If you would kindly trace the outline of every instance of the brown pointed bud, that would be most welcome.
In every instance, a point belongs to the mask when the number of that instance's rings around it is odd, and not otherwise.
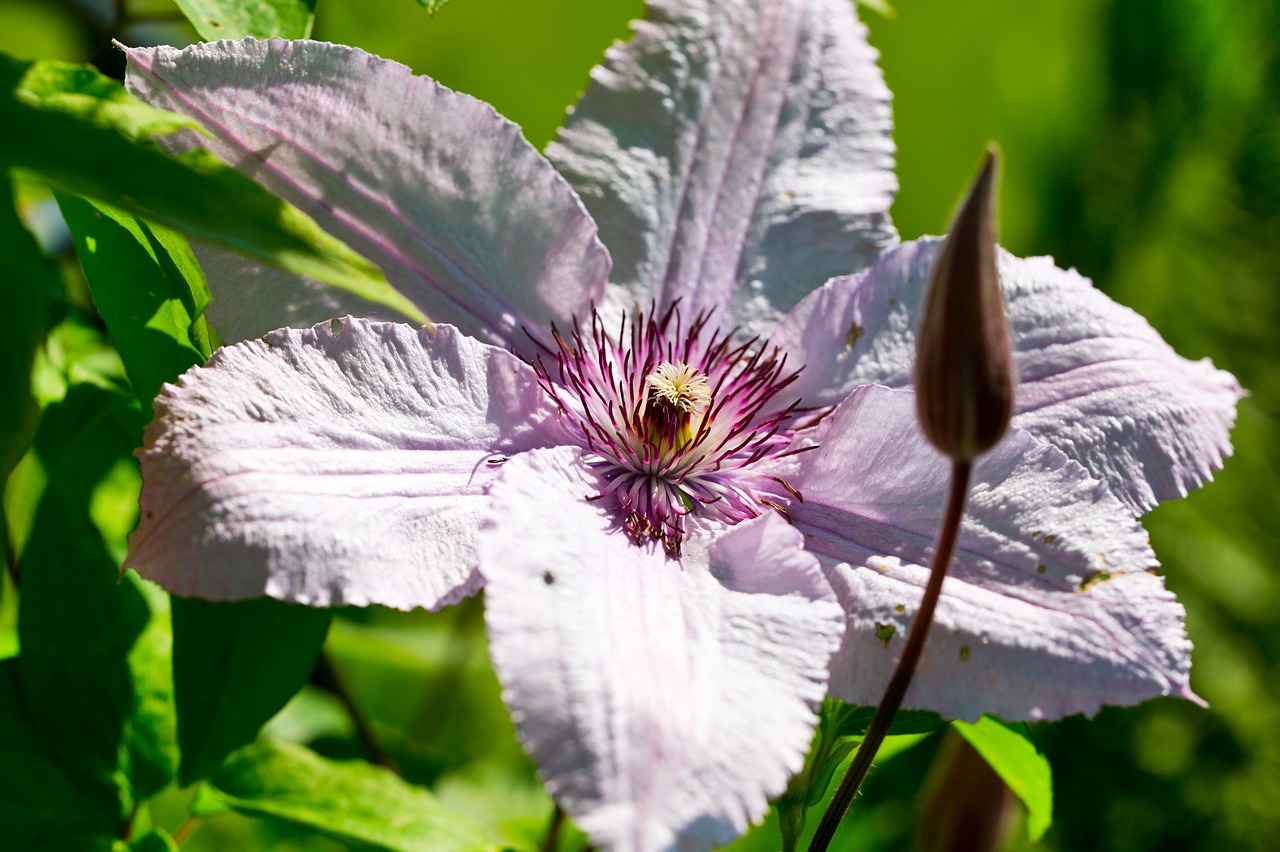
[[[915,378],[918,416],[927,439],[955,461],[968,461],[994,446],[1006,430],[1013,412],[1013,373],[1010,337],[996,262],[996,227],[995,204],[998,150],[991,146],[938,254],[924,303],[918,336]]]

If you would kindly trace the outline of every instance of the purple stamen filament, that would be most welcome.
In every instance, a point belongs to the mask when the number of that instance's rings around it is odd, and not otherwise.
[[[757,339],[731,346],[732,333],[710,328],[704,311],[685,329],[677,305],[662,313],[638,311],[622,320],[614,337],[609,335],[599,314],[593,310],[588,330],[576,322],[569,336],[552,327],[555,349],[545,347],[532,363],[540,382],[589,450],[587,462],[606,483],[597,497],[611,500],[622,524],[636,542],[661,541],[668,555],[677,557],[685,534],[684,518],[692,514],[730,524],[753,518],[769,507],[783,513],[798,493],[779,477],[751,468],[764,460],[787,455],[794,433],[797,401],[780,410],[766,411],[768,403],[794,381],[799,371],[787,371],[785,357],[776,348],[756,347]]]

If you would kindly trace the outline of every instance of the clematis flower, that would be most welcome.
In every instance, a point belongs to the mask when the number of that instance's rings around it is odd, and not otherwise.
[[[174,137],[175,146],[203,144],[299,207],[376,263],[437,325],[415,329],[367,304],[213,250],[200,249],[214,295],[209,317],[229,344],[161,393],[143,450],[143,515],[127,563],[177,594],[225,600],[264,595],[314,606],[443,607],[483,588],[492,657],[520,735],[551,793],[601,848],[703,850],[740,834],[801,765],[822,696],[873,704],[890,672],[923,586],[950,468],[919,434],[909,381],[920,294],[939,248],[935,239],[899,244],[887,214],[894,190],[888,94],[851,5],[843,0],[661,0],[628,42],[612,47],[545,158],[487,105],[358,50],[318,42],[252,41],[129,50],[129,87],[147,101],[194,117],[209,133]],[[927,651],[905,704],[955,717],[1052,718],[1167,694],[1192,697],[1182,608],[1164,586],[1137,514],[1202,484],[1223,461],[1239,389],[1229,374],[1179,358],[1143,320],[1049,260],[999,257],[1019,375],[1014,428],[976,467],[970,509]]]

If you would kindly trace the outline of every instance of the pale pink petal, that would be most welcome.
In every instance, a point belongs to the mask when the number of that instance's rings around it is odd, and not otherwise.
[[[441,606],[477,590],[475,539],[485,504],[484,491],[507,456],[530,448],[558,444],[557,416],[529,367],[504,350],[474,341],[447,325],[431,330],[346,318],[301,331],[284,329],[259,340],[222,348],[207,362],[161,390],[142,450],[142,519],[131,539],[127,564],[175,593],[214,599],[239,599],[261,595],[318,606],[381,604],[401,608]]]
[[[1190,647],[1183,626],[1183,609],[1164,585],[1145,532],[1107,487],[1059,450],[1015,428],[1003,442],[978,462],[958,550],[943,588],[935,622],[905,706],[971,720],[990,712],[1007,719],[1040,719],[1095,712],[1104,704],[1130,704],[1159,694],[1192,697],[1188,686]],[[832,664],[832,695],[863,705],[877,704],[902,648],[926,580],[948,485],[950,462],[929,446],[918,430],[911,391],[869,386],[856,390],[826,422],[819,436],[820,449],[800,455],[800,470],[792,481],[805,498],[790,509],[809,550],[818,556],[850,617],[844,645]]]
[[[791,305],[833,275],[852,272],[871,264],[881,248],[897,239],[887,213],[896,189],[888,90],[849,0],[655,0],[629,42],[611,48],[548,154],[579,192],[597,222],[616,263],[610,296],[619,308],[656,298],[660,308],[680,298],[686,310],[717,308],[721,322],[764,336]]]
[[[1177,355],[1139,314],[1110,300],[1076,272],[1058,269],[1049,258],[1020,259],[1001,251],[1000,268],[1010,317],[1018,379],[1015,424],[1054,444],[1106,483],[1134,513],[1142,513],[1164,500],[1181,497],[1210,479],[1231,451],[1229,436],[1241,390],[1233,375],[1214,368],[1208,359],[1192,362]],[[873,382],[896,387],[910,385],[920,302],[940,240],[924,239],[888,251],[874,269],[860,275],[831,281],[800,303],[780,325],[772,340],[805,367],[794,390],[810,405],[831,405],[859,385]]]
[[[169,47],[127,49],[129,89],[147,102],[192,116],[211,136],[188,136],[251,175],[383,268],[390,282],[434,319],[449,322],[492,342],[526,345],[522,325],[541,335],[552,321],[565,324],[601,299],[609,268],[608,255],[596,237],[596,228],[572,190],[511,123],[486,104],[360,50],[320,42],[247,39],[194,45],[180,51]]]
[[[601,848],[635,852],[670,849],[703,850],[725,843],[756,821],[802,763],[826,684],[828,659],[838,644],[843,616],[813,558],[803,551],[801,536],[774,514],[733,527],[714,540],[706,529],[686,541],[682,560],[667,559],[660,547],[634,545],[611,514],[586,498],[600,489],[574,450],[564,448],[526,453],[507,464],[492,491],[491,513],[479,543],[492,656],[526,749],[537,762],[549,791]]]

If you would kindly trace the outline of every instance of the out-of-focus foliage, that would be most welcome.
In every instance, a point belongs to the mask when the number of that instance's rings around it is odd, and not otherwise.
[[[374,845],[398,852],[496,852],[496,846],[485,840],[482,831],[467,826],[425,789],[405,783],[393,773],[360,760],[329,761],[300,746],[266,741],[248,746],[228,758],[211,776],[193,810],[199,814],[218,813],[229,807],[244,813],[265,815],[312,828],[338,840]]]
[[[304,38],[311,34],[315,0],[257,0],[251,3],[240,0],[175,0],[202,40],[237,39],[249,36],[260,38],[276,37],[293,38]]]
[[[407,783],[358,763],[347,796],[422,796],[511,849],[538,849],[553,807],[518,745],[487,658],[479,599],[439,614],[338,611],[310,682],[267,724],[264,736],[307,746],[256,745],[235,753],[307,676],[324,632],[319,623],[290,646],[288,625],[231,608],[222,625],[179,613],[175,640],[167,597],[132,576],[114,580],[137,509],[138,470],[132,456],[152,394],[214,343],[201,328],[202,286],[182,236],[113,209],[64,198],[80,263],[66,250],[48,194],[20,183],[16,204],[51,256],[41,260],[31,236],[11,217],[7,168],[0,197],[0,305],[11,326],[0,346],[0,475],[9,474],[4,503],[7,571],[0,583],[0,812],[4,842],[22,848],[38,840],[92,850],[127,835],[138,850],[327,850],[377,840],[356,814],[285,812],[291,786],[362,757],[398,765]],[[1032,727],[1032,738],[1053,766],[1054,824],[1033,848],[1063,850],[1270,850],[1280,824],[1280,586],[1276,579],[1280,361],[1280,6],[1233,0],[970,0],[896,0],[891,18],[863,8],[894,96],[901,192],[893,214],[904,239],[941,230],[983,144],[998,140],[1007,155],[1002,200],[1003,243],[1019,254],[1052,254],[1146,316],[1183,355],[1212,357],[1251,389],[1234,436],[1238,454],[1212,486],[1145,517],[1169,585],[1186,605],[1195,652],[1193,686],[1210,708],[1172,699]],[[183,7],[229,28],[306,27],[314,5],[316,37],[362,46],[495,104],[540,146],[550,139],[601,53],[642,10],[641,0],[455,0],[431,17],[412,0],[281,0],[264,5],[276,18],[236,19],[226,12],[247,3],[183,0]],[[118,77],[122,63],[109,38],[135,43],[195,37],[170,0],[1,0],[0,49],[23,59],[89,60]],[[898,737],[875,769],[833,850],[885,850],[909,847],[938,733]],[[776,852],[780,830],[776,811],[733,849]],[[171,780],[181,761],[184,779],[213,778],[191,820],[195,790]],[[586,841],[570,824],[560,835],[559,852],[578,852]],[[832,773],[816,772],[799,796],[817,799]],[[838,736],[827,756],[835,772],[849,757]],[[269,678],[279,688],[254,706],[242,706]],[[200,662],[180,664],[176,695],[168,664],[174,653]],[[5,148],[44,156],[27,138]],[[1033,847],[1022,830],[1010,832],[1012,848]]]

